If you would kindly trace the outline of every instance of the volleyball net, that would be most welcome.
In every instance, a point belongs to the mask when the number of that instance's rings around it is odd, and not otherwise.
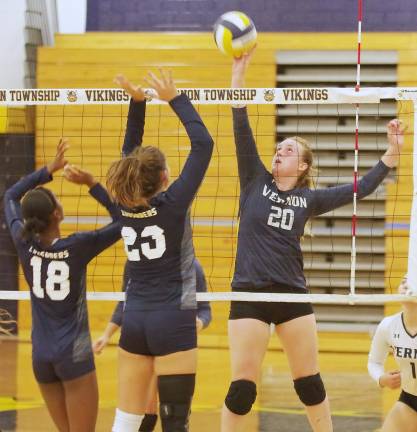
[[[414,147],[415,106],[417,99],[417,88],[376,88],[322,88],[182,89],[198,109],[215,142],[215,147],[209,169],[191,209],[193,235],[196,254],[204,268],[209,291],[198,295],[198,300],[223,301],[235,300],[258,301],[307,302],[329,304],[377,304],[404,299],[395,291],[406,271],[413,291],[417,292],[417,230],[415,223],[417,205],[413,200],[417,177]],[[231,293],[230,284],[233,275],[238,231],[239,187],[231,111],[232,104],[248,104],[249,117],[260,155],[266,167],[270,167],[276,144],[286,137],[297,135],[308,140],[314,152],[317,171],[314,187],[321,188],[353,182],[355,171],[360,177],[374,166],[387,148],[386,125],[391,118],[399,117],[407,127],[405,144],[398,166],[375,192],[368,197],[311,220],[308,231],[301,242],[307,286],[312,294]],[[103,183],[109,164],[120,156],[127,116],[129,97],[122,89],[106,89],[22,89],[0,90],[0,124],[7,124],[11,117],[10,112],[22,106],[35,106],[35,166],[39,168],[53,158],[60,136],[70,140],[69,162],[90,171]],[[159,102],[150,90],[143,144],[159,146],[166,155],[172,180],[178,176],[190,149],[189,140],[177,117],[167,105]],[[62,203],[66,215],[61,227],[63,237],[76,231],[95,229],[111,221],[104,209],[88,195],[88,189],[69,183],[58,173],[49,185]],[[87,297],[94,300],[122,300],[121,283],[126,254],[120,241],[94,259],[88,266]],[[29,290],[20,270],[19,281],[20,291],[8,291],[6,287],[0,287],[0,299],[29,299]],[[8,157],[15,157],[22,170],[14,181],[24,174],[25,155],[14,155],[11,147]],[[359,118],[355,119],[356,104],[359,104]],[[294,205],[304,205],[300,199]]]

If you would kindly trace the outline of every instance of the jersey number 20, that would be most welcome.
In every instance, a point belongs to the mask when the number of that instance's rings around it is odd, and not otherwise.
[[[131,248],[136,241],[138,234],[132,227],[122,227],[121,233],[125,244],[125,248],[129,261],[140,261],[140,250],[146,258],[151,259],[160,258],[164,253],[166,249],[166,241],[163,228],[162,229],[156,225],[152,225],[143,229],[140,235],[142,238],[151,237],[154,243],[154,247],[150,247],[150,243],[141,243],[140,248]]]
[[[286,230],[291,230],[294,222],[294,211],[291,209],[283,209],[279,207],[275,206],[271,206],[271,212],[268,219],[268,225],[279,228],[279,227]]]
[[[47,271],[47,277],[45,285],[45,290],[43,289],[41,283],[41,278],[42,258],[34,255],[31,259],[30,263],[33,269],[33,285],[32,289],[35,296],[39,298],[44,298],[46,292],[48,296],[51,300],[58,301],[64,300],[68,295],[70,291],[69,270],[68,264],[64,261],[52,261],[48,264]]]

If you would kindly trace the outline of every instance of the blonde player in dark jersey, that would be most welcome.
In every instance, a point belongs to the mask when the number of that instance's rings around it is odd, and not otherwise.
[[[245,291],[281,293],[307,293],[300,242],[307,221],[312,217],[320,215],[352,202],[354,185],[349,184],[321,189],[313,188],[310,181],[313,162],[313,153],[306,141],[298,137],[288,138],[278,144],[272,160],[271,171],[267,170],[259,156],[246,109],[235,107],[233,111],[233,120],[240,185],[240,220],[236,261],[232,287],[234,292]],[[242,430],[245,415],[249,412],[256,398],[256,385],[269,340],[270,323],[276,324],[276,332],[287,356],[296,392],[304,406],[312,429],[316,432],[332,432],[332,423],[328,398],[319,372],[316,322],[311,303],[273,303],[232,301],[229,319],[229,339],[231,355],[232,381],[223,406],[221,432],[238,432]],[[371,194],[383,180],[391,168],[397,165],[403,142],[403,135],[399,120],[392,120],[388,125],[388,149],[381,159],[358,183],[358,199]],[[234,60],[232,71],[232,87],[243,88],[245,75],[251,54]]]
[[[108,190],[121,211],[121,231],[128,260],[127,270],[129,276],[119,348],[119,389],[118,404],[112,432],[137,432],[145,413],[149,387],[155,372],[158,377],[158,390],[162,428],[164,432],[188,431],[190,408],[195,386],[196,356],[196,309],[194,252],[190,219],[190,206],[205,175],[213,149],[213,141],[200,117],[186,96],[178,94],[171,76],[162,72],[160,78],[150,73],[149,83],[157,92],[159,98],[169,104],[184,126],[191,143],[191,151],[178,178],[169,186],[169,172],[164,153],[152,146],[141,147],[111,165],[107,178]],[[131,110],[145,110],[144,101],[140,106],[131,106],[128,118],[128,129],[133,118]],[[135,147],[134,139],[127,147]]]
[[[385,317],[378,326],[372,341],[368,363],[368,370],[370,375],[380,387],[394,389],[401,388],[401,393],[398,400],[391,409],[385,419],[381,432],[417,432],[417,426],[417,308],[417,303],[404,301],[402,305],[402,311],[394,315]],[[384,364],[389,353],[392,352],[400,370],[384,371]],[[407,289],[407,280],[405,276],[399,287],[399,294],[405,294]]]

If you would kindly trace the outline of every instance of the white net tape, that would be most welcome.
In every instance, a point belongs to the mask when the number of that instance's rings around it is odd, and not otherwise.
[[[417,296],[413,295],[403,295],[399,294],[393,295],[378,294],[360,295],[312,294],[291,294],[240,292],[209,292],[205,293],[197,293],[197,301],[223,302],[228,301],[252,301],[298,303],[333,304],[348,304],[352,305],[357,304],[376,305],[391,302],[402,302],[407,301],[417,302]],[[121,292],[87,292],[87,299],[91,301],[124,301],[125,297],[125,293]],[[0,291],[0,300],[30,300],[30,295],[29,291]]]
[[[379,103],[381,99],[412,100],[417,100],[417,88],[406,87],[402,88],[375,87],[371,88],[361,88],[359,92],[352,88],[254,88],[236,89],[214,88],[178,89],[186,94],[193,103],[200,104],[234,104],[238,103],[251,104],[348,104]],[[35,105],[54,105],[129,104],[130,97],[123,89],[0,89],[0,105],[16,106]],[[150,103],[155,104],[164,103],[154,98],[153,90],[146,90]]]

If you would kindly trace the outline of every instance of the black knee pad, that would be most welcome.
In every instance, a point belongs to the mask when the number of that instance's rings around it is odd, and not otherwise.
[[[233,381],[230,386],[228,393],[225,399],[225,404],[228,409],[235,414],[240,415],[244,415],[250,412],[252,406],[256,399],[257,393],[256,388],[256,384],[252,381],[242,379],[242,380]]]
[[[315,374],[317,375],[313,375],[296,379],[294,382],[294,387],[302,403],[309,406],[317,405],[324,401],[326,397],[326,393],[323,382],[321,378],[320,373]]]
[[[160,414],[163,432],[187,432],[189,428],[188,422],[190,413],[192,398],[195,386],[195,374],[186,374],[184,375],[164,375],[158,376],[158,388],[160,404]]]
[[[158,416],[155,414],[145,414],[144,418],[143,418],[140,426],[138,432],[153,432],[155,428],[157,422]]]

